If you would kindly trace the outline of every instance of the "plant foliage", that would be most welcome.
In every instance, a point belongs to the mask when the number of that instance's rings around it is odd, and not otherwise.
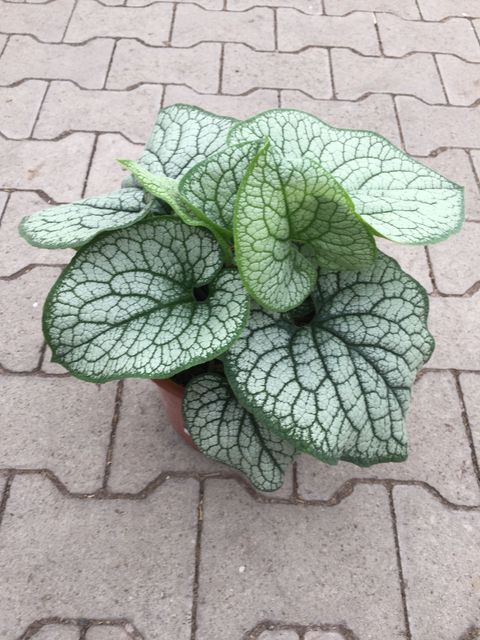
[[[117,192],[42,211],[22,220],[19,232],[34,246],[49,248],[72,247],[79,250],[53,287],[44,306],[44,332],[55,359],[80,379],[97,382],[129,377],[164,378],[183,372],[191,373],[183,404],[185,423],[195,443],[206,454],[244,473],[259,490],[272,491],[282,485],[285,469],[299,450],[330,464],[343,459],[361,465],[404,460],[408,452],[404,423],[413,380],[434,349],[427,327],[428,304],[425,291],[392,260],[376,249],[375,235],[408,245],[438,242],[459,230],[463,221],[463,189],[414,160],[376,133],[335,128],[302,111],[276,109],[241,122],[181,104],[161,109],[146,148],[137,161],[121,161],[131,174]],[[206,364],[215,359],[222,361],[226,376],[210,372]]]

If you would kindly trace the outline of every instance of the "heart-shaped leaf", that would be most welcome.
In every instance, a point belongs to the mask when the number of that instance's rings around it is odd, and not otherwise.
[[[237,397],[261,423],[293,441],[298,448],[329,463],[344,459],[362,466],[380,462],[403,460],[406,456],[406,438],[403,421],[410,400],[410,389],[418,370],[428,359],[433,349],[433,340],[426,327],[428,304],[425,292],[419,284],[401,270],[395,261],[380,253],[373,265],[360,272],[321,272],[313,297],[316,313],[309,326],[296,326],[287,315],[270,314],[254,309],[246,331],[224,356],[227,377]]]
[[[349,197],[333,178],[314,161],[307,159],[283,159],[270,152],[267,143],[250,163],[247,174],[240,188],[235,208],[234,231],[237,264],[246,287],[257,302],[270,310],[285,311],[298,306],[309,294],[315,285],[317,264],[326,268],[351,270],[363,268],[374,260],[375,244],[366,226],[355,214]],[[298,248],[305,244],[309,258]]]
[[[292,444],[270,430],[263,427],[239,404],[223,375],[205,374],[194,379],[187,385],[183,403],[183,411],[187,429],[198,448],[206,455],[244,473],[256,488],[263,491],[274,491],[283,484],[285,471],[294,458],[295,450]]]
[[[98,382],[127,377],[164,378],[217,356],[227,349],[242,331],[249,313],[248,299],[237,273],[234,269],[223,269],[218,245],[207,230],[190,228],[170,216],[159,216],[131,227],[102,236],[80,250],[55,284],[48,297],[44,311],[44,332],[54,355],[53,361],[59,362],[79,378]],[[195,298],[196,290],[208,286],[208,298],[200,301]]]
[[[255,142],[227,147],[192,167],[181,179],[179,189],[183,196],[196,211],[198,216],[207,218],[212,225],[231,238],[233,233],[232,228],[235,200],[238,190],[247,170],[249,163],[258,151],[259,143]]]
[[[216,115],[192,106],[178,104],[166,108],[159,111],[152,134],[138,162],[153,174],[162,174],[172,178],[176,178],[184,174],[190,167],[219,150],[225,143],[228,130],[237,121],[232,118]]]
[[[421,244],[439,242],[462,228],[464,216],[463,189],[435,172],[414,160],[378,134],[366,131],[339,129],[330,126],[313,116],[296,110],[271,110],[235,125],[229,135],[229,141],[234,144],[268,137],[284,157],[306,158],[315,160],[342,185],[354,202],[357,213],[378,233],[393,241],[408,244]]]
[[[80,201],[43,210],[23,219],[19,228],[20,234],[33,246],[55,249],[71,247],[77,248],[87,243],[98,234],[102,232],[130,226],[145,216],[147,212],[147,208],[143,201],[143,190],[136,188],[126,188],[104,195],[85,199]]]

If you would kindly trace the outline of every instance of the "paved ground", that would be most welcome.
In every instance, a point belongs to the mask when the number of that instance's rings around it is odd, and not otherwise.
[[[452,640],[480,638],[480,191],[480,0],[224,0],[179,1],[121,0],[37,0],[25,3],[0,0],[0,214],[1,418],[0,457],[0,640],[240,640],[244,638],[267,640]],[[468,220],[462,233],[444,245],[425,249],[395,248],[394,253],[431,293],[431,329],[438,341],[437,351],[416,384],[409,424],[411,455],[407,463],[360,470],[346,463],[333,468],[301,458],[284,489],[272,496],[258,495],[226,469],[187,449],[166,426],[155,387],[146,380],[96,386],[73,380],[49,362],[40,331],[41,302],[69,255],[28,248],[15,234],[20,217],[36,209],[114,188],[122,176],[114,158],[134,158],[145,140],[158,106],[187,101],[222,113],[243,116],[277,105],[303,108],[336,125],[375,129],[436,169],[466,186]]]

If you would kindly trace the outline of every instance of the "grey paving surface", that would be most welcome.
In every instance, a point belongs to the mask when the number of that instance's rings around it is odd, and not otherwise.
[[[480,261],[480,3],[476,0],[195,0],[0,0],[0,389],[0,640],[471,640],[480,637]],[[437,350],[416,385],[408,424],[411,452],[408,462],[362,470],[346,464],[328,468],[303,456],[279,493],[267,496],[256,493],[233,473],[186,448],[168,428],[154,386],[146,380],[97,386],[74,381],[50,361],[39,329],[43,296],[70,254],[30,248],[15,235],[21,217],[41,207],[114,189],[124,175],[115,158],[136,158],[159,106],[185,102],[240,118],[276,106],[303,108],[338,126],[375,129],[430,166],[466,187],[467,223],[463,232],[445,244],[428,248],[383,247],[427,287],[431,301],[430,327],[437,340]]]

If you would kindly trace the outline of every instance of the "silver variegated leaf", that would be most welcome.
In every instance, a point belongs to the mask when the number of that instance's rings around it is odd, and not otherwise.
[[[404,460],[407,452],[404,418],[409,404],[411,386],[420,367],[428,360],[435,344],[426,327],[428,304],[424,288],[402,271],[394,260],[380,253],[373,265],[359,272],[321,272],[313,296],[316,314],[307,326],[296,326],[289,316],[254,310],[247,328],[241,337],[224,356],[227,377],[236,395],[261,423],[291,440],[300,449],[332,464],[343,458],[362,466],[382,462]]]

